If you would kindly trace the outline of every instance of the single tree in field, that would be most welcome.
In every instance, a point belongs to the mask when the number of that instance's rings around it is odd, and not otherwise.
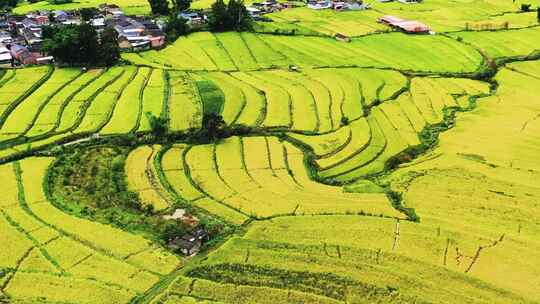
[[[167,0],[148,0],[149,3],[151,8],[152,13],[156,15],[166,15],[169,13],[168,2]]]
[[[184,11],[190,8],[192,0],[172,0],[173,5],[174,9],[175,12]]]
[[[120,59],[120,52],[118,44],[118,34],[115,29],[111,27],[107,27],[101,34],[100,52],[101,54],[100,58],[103,64],[107,66],[111,66],[115,63]]]

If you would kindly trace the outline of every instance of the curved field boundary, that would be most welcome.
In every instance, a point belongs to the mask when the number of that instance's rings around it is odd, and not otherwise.
[[[114,96],[111,103],[106,107],[105,118],[99,124],[95,125],[95,129],[89,129],[90,132],[100,132],[111,120],[121,98],[126,92],[126,88],[131,84],[139,73],[140,68],[135,68],[133,72],[132,72],[124,83],[122,83],[117,92],[112,92]],[[94,100],[93,105],[100,101],[100,95]],[[93,109],[91,104],[87,111]],[[86,115],[90,114],[91,115],[96,114],[92,112],[88,113],[88,111]],[[138,101],[139,94],[136,94],[136,98]],[[139,110],[140,105],[135,109]],[[82,126],[84,124],[84,120],[81,123]],[[100,117],[103,113],[99,113]],[[82,127],[80,125],[78,129]],[[139,93],[139,90],[136,91]]]
[[[251,74],[241,72],[237,72],[230,75],[241,81],[245,82],[263,92],[266,99],[266,115],[264,120],[261,125],[268,128],[272,128],[285,127],[290,128],[293,123],[292,119],[290,95],[281,88],[275,85],[270,84],[261,78],[259,77],[255,77]],[[287,109],[287,113],[283,112]]]
[[[18,106],[14,108],[6,119],[3,125],[0,129],[1,137],[4,139],[11,139],[22,136],[31,128],[44,107],[45,107],[52,98],[65,87],[78,78],[81,74],[80,70],[68,69],[56,69],[44,83],[25,99],[20,102]]]
[[[14,100],[10,101],[8,105],[2,110],[2,114],[0,116],[0,128],[2,128],[7,118],[14,109],[24,100],[29,96],[50,78],[54,71],[54,68],[47,66],[47,70],[43,76],[38,75],[39,79],[34,83],[30,82],[31,86],[24,89],[24,93],[23,93]],[[24,70],[26,72],[30,73],[41,68],[32,69]],[[7,84],[6,84],[0,89],[5,89]],[[14,76],[11,80],[18,80]],[[23,82],[28,83],[29,80],[26,80]],[[33,79],[29,76],[30,80]],[[2,93],[2,90],[0,90],[0,93]]]
[[[124,71],[119,68],[115,69],[111,68],[101,74],[92,81],[89,81],[87,86],[86,86],[75,94],[72,98],[65,103],[59,112],[57,125],[54,130],[56,133],[73,132],[79,125],[85,116],[87,110],[95,98],[102,92],[118,80],[123,75]]]
[[[146,82],[144,90],[142,92],[141,106],[139,122],[137,130],[139,132],[143,132],[150,131],[151,128],[150,123],[150,117],[163,117],[163,111],[166,106],[164,104],[168,94],[168,90],[166,87],[165,72],[160,69],[151,69]]]
[[[268,114],[267,102],[265,93],[254,86],[241,80],[230,74],[223,74],[222,78],[231,85],[239,89],[245,102],[241,112],[239,112],[237,118],[236,116],[232,124],[238,124],[252,126],[260,126],[266,118]]]
[[[337,153],[342,150],[349,145],[352,139],[352,132],[350,126],[344,126],[332,132],[324,134],[318,135],[308,135],[293,133],[287,133],[287,136],[302,143],[303,144],[309,146],[312,150],[316,158],[327,158]]]
[[[247,103],[245,95],[243,91],[239,88],[226,79],[225,75],[221,73],[208,73],[201,76],[213,82],[216,86],[220,88],[224,95],[225,100],[223,109],[221,113],[224,120],[228,125],[234,124],[245,108]]]
[[[127,184],[129,189],[135,192],[137,192],[143,204],[153,206],[154,210],[160,211],[168,208],[171,204],[167,198],[163,194],[162,189],[160,189],[153,171],[153,161],[156,155],[156,150],[160,147],[141,146],[130,152],[126,161]]]
[[[327,170],[338,166],[348,161],[353,157],[367,148],[373,142],[373,136],[378,135],[375,132],[373,127],[365,117],[348,124],[351,131],[351,138],[348,145],[343,147],[334,153],[328,153],[329,157],[317,159],[317,167],[322,171]]]
[[[68,215],[55,207],[51,202],[50,194],[45,190],[39,182],[37,185],[29,182],[29,173],[35,173],[34,180],[37,175],[39,180],[43,180],[43,186],[48,188],[48,181],[46,176],[48,168],[52,164],[52,159],[44,159],[35,158],[22,161],[21,167],[15,167],[19,185],[20,193],[24,193],[24,199],[21,199],[21,206],[26,212],[40,222],[49,227],[56,230],[62,235],[67,237],[87,247],[104,255],[139,268],[144,268],[140,266],[125,260],[128,256],[148,248],[148,241],[142,237],[130,234],[121,230],[100,223],[94,222]],[[145,269],[150,273],[160,277],[161,274],[155,272],[151,269]]]
[[[317,133],[324,133],[333,130],[333,125],[331,109],[332,100],[331,93],[325,85],[318,81],[310,78],[305,74],[292,73],[290,72],[275,70],[274,73],[287,80],[292,81],[296,84],[302,84],[310,93],[315,103],[315,109],[318,119]]]
[[[117,101],[112,112],[112,116],[105,126],[100,130],[100,134],[124,134],[131,133],[138,128],[140,121],[142,106],[142,100],[143,92],[148,82],[148,76],[151,71],[149,68],[140,67],[136,73],[128,82]]]
[[[8,69],[6,70],[2,70],[0,71],[2,74],[0,78],[0,88],[15,76],[16,70],[14,69]]]
[[[345,91],[341,83],[341,78],[333,73],[324,72],[323,70],[309,70],[303,72],[312,79],[319,82],[326,87],[330,94],[331,99],[331,103],[329,109],[330,116],[332,120],[332,130],[339,128],[341,125],[341,120],[344,115],[342,109],[345,102]]]
[[[296,81],[292,81],[282,76],[280,72],[269,71],[264,74],[265,78],[277,84],[287,91],[290,97],[291,103],[291,109],[293,125],[292,130],[302,130],[314,132],[318,132],[321,124],[316,101],[311,91],[307,89],[303,83]]]

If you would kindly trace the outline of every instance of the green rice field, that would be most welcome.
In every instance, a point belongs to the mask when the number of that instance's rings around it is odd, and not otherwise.
[[[371,10],[339,12],[298,7],[266,15],[274,22],[258,22],[252,32],[197,32],[182,37],[161,50],[122,54],[123,64],[105,68],[79,69],[50,65],[0,70],[0,303],[102,304],[287,303],[501,303],[540,304],[540,111],[540,34],[535,12],[519,12],[521,1],[424,0],[421,4],[371,2]],[[431,26],[435,35],[410,35],[391,31],[374,20],[387,13],[421,21]],[[187,234],[186,226],[198,223],[210,233],[197,254],[183,254],[170,246],[171,240]],[[115,1],[129,13],[148,14],[147,2]],[[15,11],[22,12],[54,6],[44,1],[20,4]],[[94,0],[63,4],[55,8],[96,6]],[[338,32],[353,38],[349,43],[332,38]],[[211,2],[194,0],[193,7],[208,8]]]

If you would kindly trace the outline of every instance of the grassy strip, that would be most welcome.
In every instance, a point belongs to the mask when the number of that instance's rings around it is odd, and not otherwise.
[[[139,100],[139,107],[137,116],[137,120],[135,125],[129,133],[135,133],[138,129],[139,128],[143,113],[142,114],[143,108],[143,101],[144,91],[149,82],[153,70],[154,69],[150,68],[150,71],[144,81],[143,84],[140,89],[138,98]]]
[[[52,75],[54,71],[54,67],[48,66],[48,70],[46,74],[38,81],[31,86],[29,90],[26,91],[23,95],[19,96],[16,100],[9,104],[0,117],[0,129],[2,128],[7,118],[12,111],[22,102],[36,90],[49,79]]]

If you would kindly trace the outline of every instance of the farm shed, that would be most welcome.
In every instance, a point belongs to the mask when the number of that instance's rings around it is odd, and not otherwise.
[[[428,26],[420,22],[411,20],[407,20],[403,19],[390,15],[386,15],[381,17],[377,20],[381,23],[383,23],[395,28],[399,29],[407,33],[428,33],[430,30]]]

